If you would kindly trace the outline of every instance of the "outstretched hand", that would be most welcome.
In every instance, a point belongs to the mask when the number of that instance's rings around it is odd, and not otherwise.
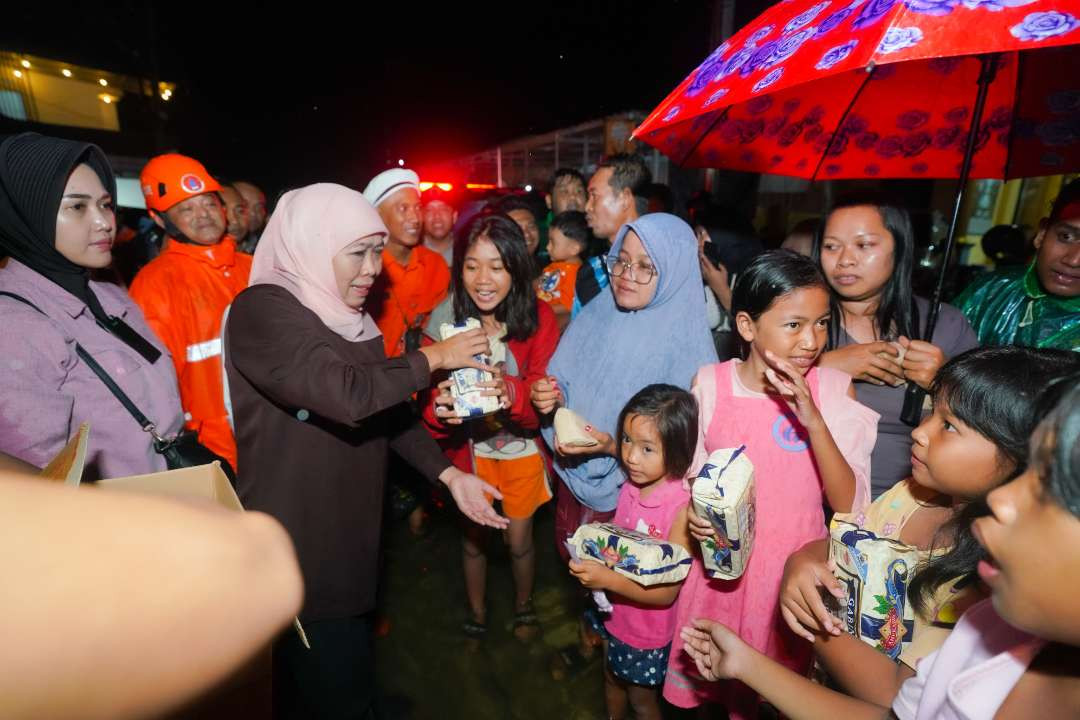
[[[683,627],[680,634],[684,644],[684,650],[694,661],[699,672],[705,680],[714,681],[739,678],[753,650],[747,645],[730,629],[718,622],[701,618],[692,621],[692,625]]]
[[[452,466],[440,473],[439,479],[448,487],[457,506],[469,519],[478,524],[500,529],[508,527],[508,519],[498,514],[485,496],[488,495],[501,500],[502,496],[498,490],[475,475],[464,472]]]

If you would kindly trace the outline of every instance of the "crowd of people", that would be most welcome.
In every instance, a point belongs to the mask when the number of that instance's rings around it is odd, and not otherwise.
[[[275,717],[364,718],[374,697],[373,631],[388,475],[415,475],[409,528],[423,533],[429,482],[446,488],[460,512],[466,611],[461,631],[475,643],[487,637],[488,545],[500,529],[511,559],[515,637],[528,644],[543,630],[534,605],[536,542],[554,542],[581,591],[579,641],[551,659],[554,675],[571,675],[602,655],[609,717],[660,718],[665,703],[704,716],[721,707],[730,718],[756,718],[764,700],[788,717],[978,717],[1080,714],[1080,619],[1068,600],[1080,581],[1080,180],[1065,185],[1037,232],[1031,262],[984,274],[941,311],[931,337],[924,330],[931,303],[911,289],[917,242],[907,208],[885,193],[845,195],[811,224],[799,224],[780,249],[767,250],[751,225],[718,202],[697,203],[688,221],[678,216],[638,155],[603,158],[588,179],[574,168],[556,171],[544,203],[513,192],[472,204],[400,167],[379,173],[361,190],[324,182],[287,191],[271,206],[252,183],[221,183],[196,159],[172,153],[152,158],[139,177],[149,216],[165,240],[126,288],[109,279],[116,237],[115,178],[104,153],[92,145],[27,133],[0,142],[0,357],[0,453],[40,469],[88,422],[91,426],[85,481],[156,472],[176,466],[162,448],[182,436],[222,463],[246,509],[271,515],[288,531],[306,588],[299,616],[306,635],[282,631],[272,646]],[[832,605],[855,602],[837,579],[829,538],[842,526],[910,548],[922,561],[900,586],[895,651],[860,640]],[[701,546],[729,541],[693,509],[689,485],[712,452],[741,447],[755,468],[754,545],[746,570],[738,580],[716,579],[703,570]],[[695,559],[684,581],[646,587],[571,551],[565,542],[588,523],[611,523],[683,546]],[[480,389],[499,409],[476,420],[456,412],[454,370],[489,372]],[[578,414],[589,443],[561,442],[552,421],[560,407]],[[917,428],[900,420],[909,385],[929,397]],[[534,515],[551,501],[556,537],[534,538]],[[601,613],[592,598],[606,590],[614,608]],[[477,325],[444,337],[443,327]]]

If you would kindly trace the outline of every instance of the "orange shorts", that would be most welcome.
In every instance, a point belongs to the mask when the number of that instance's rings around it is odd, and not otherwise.
[[[474,460],[475,464],[475,474],[496,488],[503,495],[502,506],[503,512],[508,518],[521,519],[531,517],[538,508],[553,497],[547,481],[542,455],[537,454],[515,459],[497,459],[475,456]]]

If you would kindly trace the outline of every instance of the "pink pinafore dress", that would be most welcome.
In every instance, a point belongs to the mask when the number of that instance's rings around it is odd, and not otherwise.
[[[778,593],[787,556],[809,542],[826,536],[823,488],[808,442],[808,435],[784,401],[744,389],[735,372],[737,360],[701,368],[695,390],[701,409],[714,408],[708,418],[702,416],[699,443],[704,442],[704,456],[717,449],[743,446],[755,469],[756,533],[750,560],[744,574],[737,580],[709,579],[700,561],[700,547],[694,548],[696,559],[678,599],[677,618],[664,695],[674,705],[687,708],[710,702],[727,706],[731,719],[757,717],[757,695],[745,685],[733,681],[707,682],[698,675],[693,662],[685,652],[678,630],[697,618],[710,618],[728,626],[751,646],[800,674],[808,670],[812,647],[789,631],[779,614]],[[805,377],[815,402],[821,407],[818,368],[812,368]]]

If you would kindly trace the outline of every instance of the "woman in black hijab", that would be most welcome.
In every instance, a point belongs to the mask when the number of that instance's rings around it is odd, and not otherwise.
[[[165,460],[153,450],[152,435],[144,430],[76,351],[76,345],[87,351],[164,437],[174,435],[182,426],[182,413],[173,365],[136,306],[121,288],[91,280],[91,271],[109,266],[116,229],[114,209],[115,179],[103,153],[95,146],[26,132],[0,141],[0,256],[6,257],[0,276],[0,450],[41,468],[60,450],[82,422],[91,422],[91,432],[86,464],[87,480],[165,470]]]

